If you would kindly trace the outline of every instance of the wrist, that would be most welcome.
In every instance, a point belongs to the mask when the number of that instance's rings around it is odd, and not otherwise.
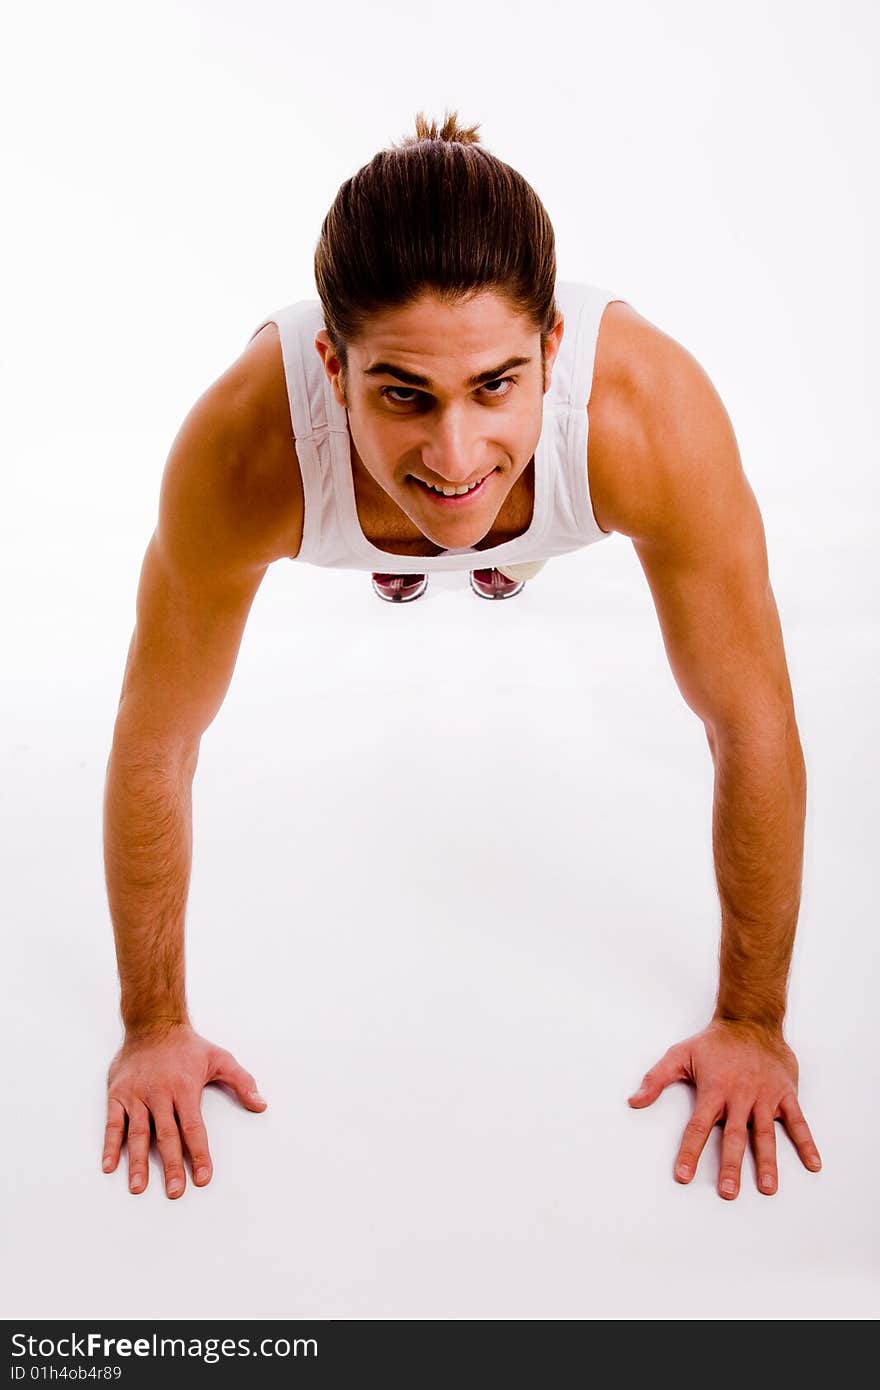
[[[782,1019],[770,1018],[754,1015],[744,1012],[721,1011],[716,1009],[710,1021],[710,1026],[726,1029],[730,1031],[753,1034],[776,1040],[783,1040],[783,1026]]]
[[[733,986],[723,981],[717,989],[713,1012],[713,1021],[736,1023],[762,1028],[771,1032],[781,1033],[786,1009],[784,991]]]
[[[125,1042],[149,1040],[160,1040],[175,1031],[181,1031],[191,1028],[191,1023],[187,1015],[171,1014],[124,1019]]]

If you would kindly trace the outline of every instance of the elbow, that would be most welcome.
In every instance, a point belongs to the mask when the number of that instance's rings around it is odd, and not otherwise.
[[[703,718],[707,741],[714,761],[717,757],[718,752],[725,749],[762,749],[774,750],[782,746],[788,746],[797,750],[799,757],[803,758],[798,727],[793,708],[759,709],[753,708],[740,714],[719,719]]]

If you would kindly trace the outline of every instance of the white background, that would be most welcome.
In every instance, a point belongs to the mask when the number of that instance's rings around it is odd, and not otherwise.
[[[875,935],[878,455],[876,429],[878,19],[871,3],[549,3],[479,6],[159,2],[18,6],[2,57],[3,219],[3,867],[6,964],[3,1169],[6,1317],[834,1319],[878,1314],[876,939]],[[188,987],[194,1024],[254,1072],[270,1108],[250,1115],[217,1086],[203,1096],[216,1177],[168,1202],[155,1153],[145,1195],[100,1170],[106,1068],[122,1037],[100,841],[103,785],[142,555],[154,524],[164,459],[186,412],[272,310],[314,293],[312,257],[321,221],[341,183],[380,149],[449,108],[534,184],[556,226],[559,276],[611,287],[698,357],[726,401],[764,521],[809,778],[804,891],[785,1029],[801,1065],[800,1100],[825,1162],[819,1176],[805,1170],[779,1124],[779,1193],[759,1196],[749,1155],[735,1203],[717,1196],[718,1127],[689,1188],[671,1170],[694,1091],[679,1083],[643,1112],[625,1100],[665,1048],[706,1024],[714,998],[719,917],[710,846],[712,766],[704,735],[670,675],[649,589],[623,535],[554,562],[511,604],[481,603],[461,575],[433,575],[427,597],[402,609],[376,600],[366,574],[277,563],[257,596],[226,705],[204,738],[195,788],[195,855],[188,916]]]

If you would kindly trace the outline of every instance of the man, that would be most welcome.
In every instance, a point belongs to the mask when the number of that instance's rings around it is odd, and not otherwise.
[[[702,721],[715,767],[713,845],[722,913],[719,987],[713,1014],[704,1030],[672,1047],[649,1071],[629,1104],[647,1106],[675,1079],[694,1083],[697,1103],[679,1148],[674,1177],[689,1182],[714,1123],[724,1123],[718,1194],[735,1198],[751,1127],[760,1191],[777,1190],[775,1120],[782,1120],[807,1168],[819,1170],[819,1155],[797,1100],[798,1064],[783,1036],[786,984],[800,902],[806,777],[761,520],[725,409],[707,376],[688,352],[626,303],[596,287],[556,281],[552,228],[532,188],[448,117],[440,132],[418,116],[416,138],[376,157],[341,188],[322,229],[315,265],[320,302],[299,301],[260,325],[243,354],[196,403],[175,440],[162,481],[158,524],[147,550],[105,788],[105,864],[120,972],[125,1040],[109,1071],[104,1169],[114,1170],[127,1132],[130,1190],[144,1191],[153,1124],[170,1198],[185,1189],[184,1148],[198,1186],[210,1180],[212,1163],[199,1105],[203,1085],[219,1079],[252,1111],[264,1108],[253,1078],[230,1054],[196,1034],[188,1020],[183,974],[183,930],[191,857],[191,790],[201,735],[216,715],[228,688],[250,607],[269,564],[281,558],[371,571],[380,596],[400,602],[424,592],[430,568],[468,569],[480,597],[511,593],[547,559],[617,532],[631,539],[651,589],[673,673],[685,700]]]

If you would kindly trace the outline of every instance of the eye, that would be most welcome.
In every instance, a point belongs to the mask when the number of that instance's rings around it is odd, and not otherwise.
[[[515,375],[502,378],[484,384],[483,389],[487,389],[491,386],[503,385],[506,383],[510,383],[510,390],[501,393],[495,392],[489,393],[493,396],[500,398],[505,398],[510,395],[518,379]]]
[[[425,393],[417,392],[413,388],[399,387],[383,387],[380,392],[381,396],[393,404],[406,405],[414,404]],[[490,398],[502,400],[510,396],[519,379],[517,376],[508,376],[485,383],[481,389],[488,392]],[[498,387],[509,383],[509,389],[505,391],[489,390],[490,387]],[[399,398],[401,392],[406,393],[408,397],[405,401]]]

